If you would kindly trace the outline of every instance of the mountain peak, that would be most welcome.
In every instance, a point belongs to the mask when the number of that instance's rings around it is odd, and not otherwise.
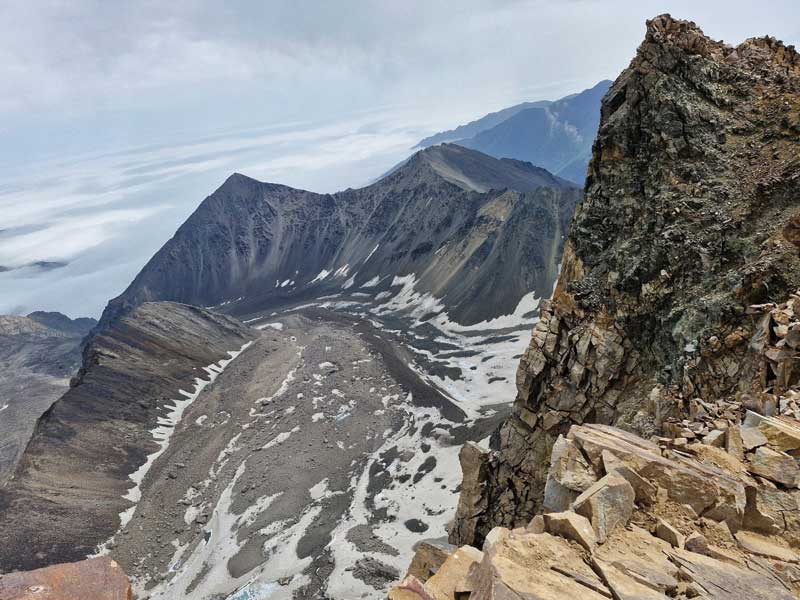
[[[572,183],[557,177],[545,169],[534,165],[528,162],[511,159],[499,159],[484,153],[453,143],[442,143],[419,151],[401,168],[406,174],[422,165],[428,168],[439,177],[468,191],[485,192],[492,190],[511,189],[523,192],[534,190],[544,186],[564,188],[577,187]]]

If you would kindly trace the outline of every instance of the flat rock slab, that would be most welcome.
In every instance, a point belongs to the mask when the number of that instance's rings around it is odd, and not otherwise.
[[[113,560],[108,557],[100,557],[79,562],[62,564],[25,572],[16,572],[0,576],[0,600],[132,600],[132,590],[128,579],[120,566]]]

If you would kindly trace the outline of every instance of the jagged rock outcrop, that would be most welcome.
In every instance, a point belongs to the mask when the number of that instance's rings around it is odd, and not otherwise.
[[[549,297],[556,277],[566,228],[582,195],[579,187],[538,167],[516,160],[499,160],[476,151],[449,144],[421,150],[398,169],[370,186],[325,195],[257,181],[236,173],[208,197],[148,263],[123,294],[109,302],[101,321],[101,328],[144,301],[169,300],[204,306],[224,305],[223,310],[240,315],[277,306],[365,288],[371,294],[387,293],[397,277],[414,275],[415,291],[431,294],[442,301],[452,318],[462,323],[475,323],[514,311],[522,297],[534,290],[538,297]]]
[[[84,558],[116,531],[120,522],[119,514],[132,504],[123,497],[134,483],[127,477],[145,463],[147,456],[160,448],[151,431],[166,422],[175,399],[185,399],[180,390],[192,390],[196,378],[210,375],[201,368],[228,357],[227,352],[238,349],[257,334],[234,319],[194,307],[169,302],[145,303],[92,339],[84,349],[83,365],[69,390],[39,418],[35,431],[8,483],[0,489],[0,539],[4,548],[0,555],[0,571],[37,568],[44,565]]]
[[[127,577],[119,565],[107,556],[73,563],[61,564],[25,572],[16,572],[0,576],[0,600],[132,600],[132,589]]]
[[[493,526],[517,527],[542,508],[551,447],[572,425],[589,422],[614,424],[647,437],[689,414],[693,404],[727,402],[738,405],[776,405],[781,394],[797,382],[795,329],[789,329],[784,312],[766,319],[752,305],[794,302],[793,294],[800,284],[800,257],[797,241],[800,182],[800,58],[793,48],[771,38],[751,38],[735,48],[707,38],[695,24],[663,15],[648,22],[646,37],[630,66],[617,79],[603,101],[601,122],[582,204],[575,215],[552,303],[542,306],[532,341],[519,366],[514,414],[492,439],[493,453],[475,456],[479,464],[465,465],[465,472],[480,474],[482,479],[463,483],[473,494],[462,498],[451,542],[478,545]],[[775,456],[760,457],[765,468],[774,468]]]
[[[547,511],[534,517],[525,528],[493,528],[483,542],[482,551],[468,545],[453,551],[430,578],[409,572],[389,596],[398,600],[485,600],[511,598],[561,599],[566,597],[626,599],[703,598],[725,600],[740,598],[771,600],[796,598],[800,592],[800,578],[798,481],[776,484],[760,477],[756,457],[760,449],[777,453],[799,441],[800,423],[796,419],[763,417],[750,412],[743,423],[729,421],[727,431],[736,426],[748,436],[758,429],[769,441],[739,461],[735,453],[696,440],[690,443],[681,438],[648,441],[620,429],[603,425],[574,425],[559,441],[562,451],[552,457],[547,478],[581,482],[589,473],[594,482],[583,494],[557,512]],[[583,459],[564,461],[569,454],[566,447]],[[651,496],[637,493],[647,485],[655,491]]]

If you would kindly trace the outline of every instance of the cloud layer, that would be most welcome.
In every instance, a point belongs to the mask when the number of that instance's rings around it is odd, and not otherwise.
[[[799,40],[800,11],[796,0],[776,0],[768,4],[739,1],[637,0],[505,0],[296,2],[288,0],[193,0],[117,2],[98,0],[0,0],[0,255],[0,295],[0,313],[59,308],[73,315],[97,315],[107,300],[119,292],[192,210],[233,171],[320,192],[364,184],[404,157],[417,139],[519,101],[558,97],[615,76],[628,63],[643,35],[645,18],[664,12],[696,20],[709,35],[736,43],[748,36],[769,33],[792,43]],[[30,267],[40,261],[67,263],[61,268]]]

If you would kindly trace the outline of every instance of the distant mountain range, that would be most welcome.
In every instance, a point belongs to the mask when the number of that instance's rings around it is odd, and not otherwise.
[[[598,129],[600,117],[600,103],[612,82],[605,79],[591,88],[555,101],[526,102],[490,114],[455,129],[435,134],[420,141],[418,146],[424,148],[449,141],[499,158],[513,158],[525,161],[544,168],[561,177],[582,185],[586,175],[592,144]]]

